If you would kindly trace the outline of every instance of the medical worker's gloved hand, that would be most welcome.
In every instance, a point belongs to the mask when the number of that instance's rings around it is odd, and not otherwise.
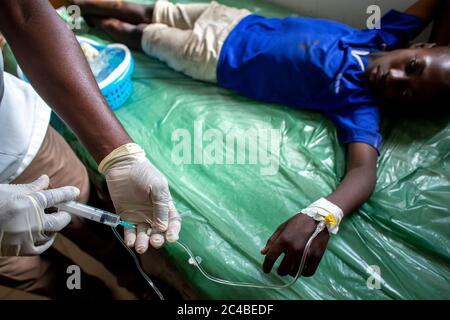
[[[166,240],[170,242],[176,242],[181,228],[181,219],[173,203],[166,177],[155,167],[150,163],[141,147],[134,143],[130,143],[117,148],[100,162],[99,171],[105,174],[110,195],[116,210],[123,220],[137,225],[137,229],[125,229],[125,243],[130,247],[134,247],[138,253],[143,254],[148,248],[149,243],[155,248],[160,248]]]
[[[51,246],[57,233],[70,223],[71,217],[67,212],[59,212],[52,214],[47,214],[43,211],[60,203],[75,200],[79,195],[80,191],[74,187],[65,187],[47,190],[49,183],[49,177],[44,175],[30,184],[17,185],[7,184],[0,184],[0,256],[22,256],[39,255]]]

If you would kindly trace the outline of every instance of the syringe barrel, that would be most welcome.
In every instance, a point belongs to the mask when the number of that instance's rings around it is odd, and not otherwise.
[[[110,226],[115,227],[119,224],[120,220],[120,216],[106,211],[102,210],[77,202],[73,201],[68,202],[57,205],[59,211],[64,211],[77,216],[81,217],[104,224]]]

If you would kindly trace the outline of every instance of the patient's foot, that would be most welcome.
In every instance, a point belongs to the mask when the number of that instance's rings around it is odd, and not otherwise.
[[[81,10],[81,15],[94,15],[115,18],[136,25],[143,23],[148,24],[152,22],[152,19],[154,4],[146,5],[121,1],[90,0],[69,0],[70,4],[79,6]]]
[[[124,44],[130,48],[135,49],[141,49],[141,40],[143,31],[147,24],[142,24],[136,25],[124,22],[117,19],[111,18],[106,18],[99,16],[86,16],[85,18],[88,23],[98,27],[110,35],[114,40]]]

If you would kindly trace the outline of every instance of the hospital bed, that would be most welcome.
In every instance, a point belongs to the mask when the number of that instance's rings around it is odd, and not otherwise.
[[[134,92],[131,98],[115,113],[134,140],[144,148],[149,158],[168,178],[176,206],[183,215],[183,226],[180,239],[202,260],[201,265],[211,274],[228,280],[261,283],[278,283],[291,281],[261,272],[263,257],[259,252],[276,227],[298,211],[334,189],[345,174],[345,148],[339,144],[333,124],[321,114],[251,100],[214,85],[193,80],[170,69],[162,63],[139,52],[133,52],[136,64],[133,79]],[[281,290],[242,288],[212,283],[189,263],[187,254],[176,244],[166,245],[161,252],[180,269],[184,278],[197,289],[201,297],[212,299],[450,299],[450,151],[450,126],[447,118],[436,120],[402,120],[385,119],[381,128],[384,139],[378,164],[378,184],[370,200],[342,223],[339,234],[331,237],[327,250],[315,275],[310,278],[300,278],[294,286]],[[247,156],[245,162],[236,159],[229,164],[205,164],[205,160],[200,158],[208,144],[201,135],[213,128],[223,136],[223,143],[236,132],[245,132],[250,129],[274,129],[280,136],[279,144],[269,148],[265,161],[248,162],[248,146],[238,146],[235,154]],[[69,129],[54,116],[53,124],[66,139],[88,167],[91,178],[100,189],[106,187],[102,177],[96,170],[96,164]],[[287,16],[293,12],[263,1],[222,0],[226,4],[247,8],[267,16]],[[191,141],[183,140],[192,157],[181,163],[177,149],[182,141],[180,132],[189,133]],[[86,36],[103,43],[111,42],[104,33],[94,30]]]

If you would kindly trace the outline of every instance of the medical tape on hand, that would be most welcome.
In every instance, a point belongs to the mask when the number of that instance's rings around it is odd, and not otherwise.
[[[327,229],[331,234],[335,234],[338,232],[340,223],[343,217],[343,211],[337,206],[323,197],[313,203],[307,208],[302,210],[301,213],[305,214],[317,221],[325,221]]]
[[[115,149],[99,163],[98,169],[100,173],[104,174],[108,168],[116,162],[124,157],[129,156],[136,155],[145,157],[145,151],[138,145],[134,143],[129,143],[119,147]]]

